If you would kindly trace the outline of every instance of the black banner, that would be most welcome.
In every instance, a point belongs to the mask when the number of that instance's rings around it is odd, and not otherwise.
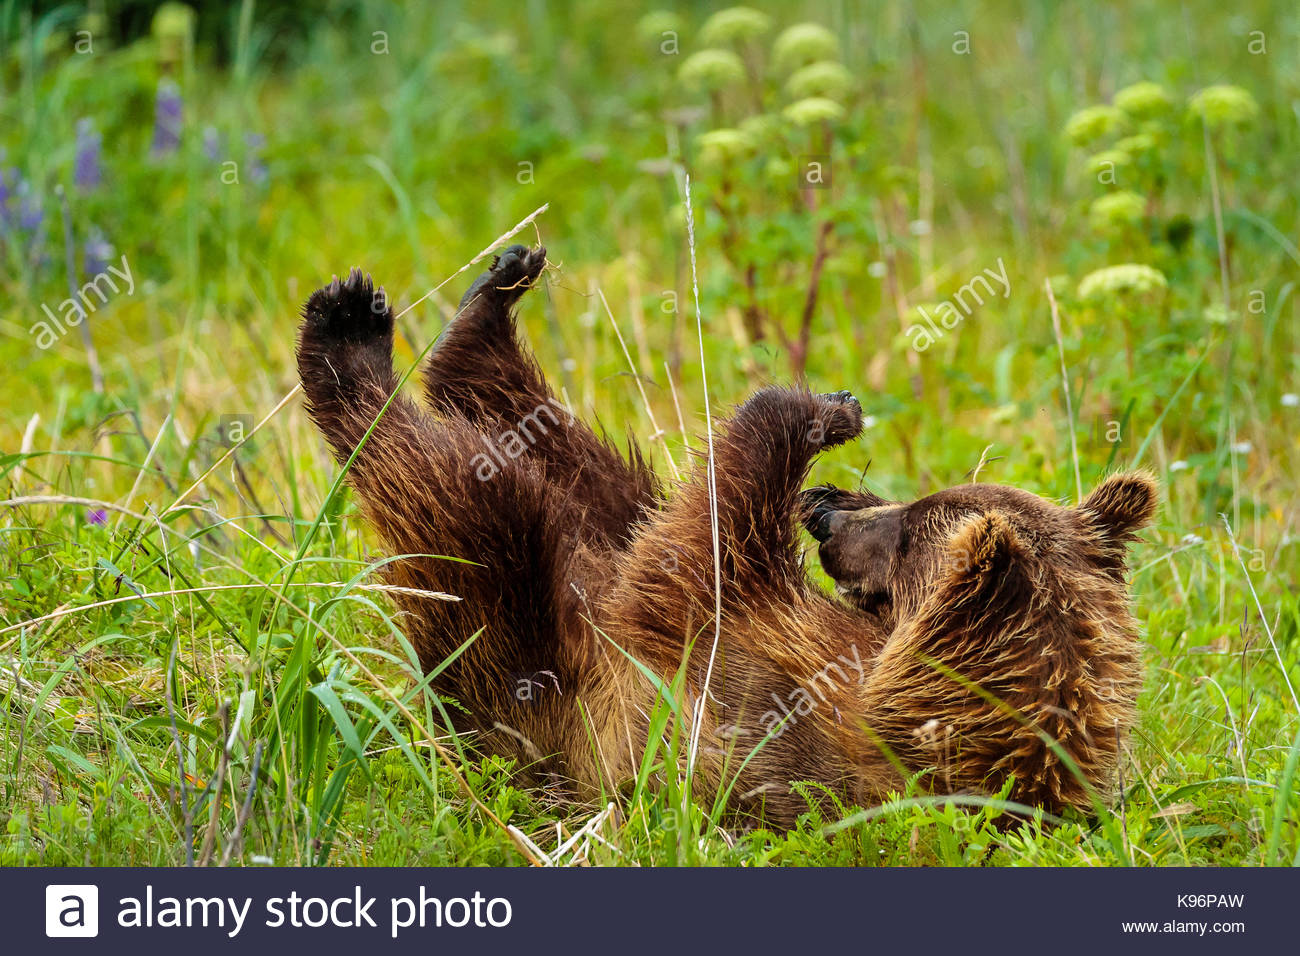
[[[475,954],[564,951],[638,953],[736,951],[775,952],[786,947],[849,946],[859,953],[884,946],[933,947],[950,945],[977,952],[1023,951],[1180,953],[1246,945],[1294,949],[1300,872],[1293,870],[1161,869],[1157,870],[1017,869],[840,870],[498,869],[36,869],[0,869],[0,911],[4,919],[4,952],[168,953],[263,952],[282,945],[310,947],[310,953],[433,952],[444,946],[470,947]]]

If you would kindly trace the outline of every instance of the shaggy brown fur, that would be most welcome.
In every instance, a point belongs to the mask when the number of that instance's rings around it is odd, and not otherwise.
[[[1084,807],[1112,787],[1119,743],[1133,720],[1142,667],[1124,581],[1124,545],[1154,512],[1155,486],[1146,475],[1112,476],[1078,508],[1065,508],[1015,489],[984,485],[959,486],[906,505],[823,487],[799,493],[815,455],[859,434],[862,410],[848,392],[820,396],[798,388],[765,388],[734,412],[714,443],[722,609],[716,655],[713,535],[706,463],[701,461],[666,503],[634,447],[631,462],[562,409],[532,358],[519,347],[511,307],[544,267],[545,252],[515,246],[473,285],[425,368],[428,414],[397,391],[391,356],[393,317],[359,271],[315,293],[304,308],[297,359],[310,411],[340,461],[348,460],[373,424],[347,475],[366,517],[398,560],[388,566],[393,584],[456,593],[459,604],[399,594],[423,666],[431,670],[464,647],[434,682],[438,692],[457,700],[456,727],[583,799],[616,789],[634,776],[647,746],[648,718],[659,692],[632,658],[666,683],[684,673],[683,699],[672,704],[699,736],[694,791],[707,800],[731,785],[730,809],[788,826],[805,806],[790,781],[817,781],[861,805],[871,804],[920,770],[936,792],[994,792],[1014,775],[1013,799],[1053,809]],[[803,519],[847,602],[825,597],[803,569],[795,518]]]

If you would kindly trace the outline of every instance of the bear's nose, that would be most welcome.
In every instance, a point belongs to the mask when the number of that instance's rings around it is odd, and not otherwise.
[[[835,517],[839,514],[838,510],[828,504],[823,503],[814,507],[805,522],[805,527],[814,539],[821,543],[825,543],[833,534],[832,524]]]
[[[835,503],[842,492],[830,485],[814,487],[800,493],[801,505],[801,518],[803,526],[818,542],[825,542],[832,533],[831,523],[838,510]]]

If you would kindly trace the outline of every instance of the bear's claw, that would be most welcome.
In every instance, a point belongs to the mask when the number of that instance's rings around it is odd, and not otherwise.
[[[834,393],[826,393],[816,396],[823,408],[822,424],[823,428],[822,436],[825,447],[832,447],[854,438],[861,432],[863,425],[862,407],[858,399],[849,390],[841,390]]]
[[[393,333],[393,315],[383,288],[376,290],[370,277],[354,266],[342,283],[336,275],[329,284],[315,291],[303,307],[304,329],[327,340],[355,342],[363,342]]]
[[[540,246],[529,250],[525,245],[515,244],[494,258],[491,268],[476,279],[462,298],[459,307],[463,311],[474,299],[494,295],[505,305],[510,306],[521,297],[524,292],[535,284],[546,263],[546,249]]]

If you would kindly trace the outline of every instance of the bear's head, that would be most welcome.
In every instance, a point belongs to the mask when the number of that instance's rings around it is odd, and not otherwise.
[[[1146,473],[1137,472],[1109,476],[1079,507],[1064,507],[1017,488],[987,484],[970,484],[947,489],[909,503],[891,502],[868,492],[850,492],[828,486],[809,489],[802,494],[804,525],[818,542],[822,567],[835,581],[842,597],[894,625],[915,612],[943,578],[992,571],[999,561],[1015,561],[1031,582],[1048,578],[1074,583],[1078,575],[1092,572],[1110,581],[1122,580],[1125,546],[1151,519],[1158,499],[1155,481]]]
[[[931,766],[949,789],[994,790],[1009,773],[1017,774],[1016,798],[1049,806],[1089,806],[1095,793],[1109,789],[1120,738],[1134,720],[1142,663],[1128,604],[1125,555],[1128,543],[1152,519],[1158,495],[1154,479],[1144,472],[1108,476],[1078,507],[1066,507],[1018,489],[987,484],[959,485],[906,504],[823,486],[802,493],[803,524],[819,542],[821,563],[845,599],[875,618],[890,636],[881,651],[872,680],[883,692],[862,702],[868,723],[913,770]]]

